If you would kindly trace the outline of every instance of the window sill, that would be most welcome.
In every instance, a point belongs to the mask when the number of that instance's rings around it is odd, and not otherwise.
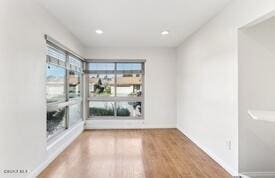
[[[51,149],[53,147],[58,143],[62,141],[66,136],[73,132],[78,128],[82,126],[83,129],[84,125],[84,121],[82,119],[81,121],[76,123],[71,126],[71,128],[64,130],[47,140],[47,151]]]
[[[91,117],[93,118],[90,117],[86,120],[115,120],[113,121],[118,120],[144,120],[144,118],[142,117],[110,117],[106,116],[108,117]]]

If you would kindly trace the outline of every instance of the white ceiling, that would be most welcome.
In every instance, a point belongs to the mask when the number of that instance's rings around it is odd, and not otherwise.
[[[90,47],[174,47],[179,45],[185,38],[196,30],[222,9],[230,0],[39,0],[44,7],[70,30],[74,35],[80,39],[85,46]],[[164,36],[159,34],[164,30],[169,30],[171,34]],[[99,35],[94,32],[98,29],[104,30],[104,34]]]

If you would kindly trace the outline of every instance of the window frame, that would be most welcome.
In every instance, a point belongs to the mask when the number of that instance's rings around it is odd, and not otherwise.
[[[83,68],[84,70],[84,62],[82,58],[80,58],[74,54],[67,50],[62,48],[48,40],[46,39],[46,46],[47,50],[46,59],[46,65],[52,65],[66,69],[65,70],[65,81],[64,85],[65,96],[65,100],[63,101],[52,102],[48,103],[46,99],[47,113],[50,107],[52,109],[57,109],[63,107],[65,108],[65,129],[58,131],[50,136],[49,137],[46,129],[47,141],[50,142],[70,128],[74,125],[78,124],[84,120],[83,109],[83,97],[84,75]],[[80,96],[73,98],[69,98],[70,92],[69,81],[70,71],[74,71],[80,73]],[[81,116],[79,120],[70,125],[70,121],[69,112],[70,106],[75,105],[80,103]],[[65,61],[61,59],[59,59],[53,56],[49,55],[48,50],[50,47],[54,50],[59,51],[64,54],[65,54]],[[76,59],[80,62],[80,66],[76,66],[71,63],[69,57]],[[45,84],[46,86],[46,81]]]
[[[86,103],[87,109],[86,107],[87,115],[87,120],[144,120],[145,106],[144,102],[145,98],[145,64],[146,60],[142,59],[120,59],[115,60],[109,59],[87,59],[86,62],[85,74],[87,75],[86,79],[87,87],[86,86],[85,91],[87,98]],[[117,96],[117,75],[119,74],[123,74],[126,73],[141,74],[142,84],[142,89],[141,87],[142,95],[138,97],[136,96]],[[89,91],[89,75],[91,74],[114,74],[114,96],[90,96]],[[90,112],[89,103],[94,101],[95,102],[114,102],[115,104],[114,112],[114,116],[91,116]],[[117,102],[141,102],[141,116],[135,116],[137,117],[129,116],[117,116]],[[91,63],[114,63],[115,67],[114,70],[103,70],[93,71],[89,70],[89,64]],[[117,64],[119,63],[140,63],[141,65],[141,70],[117,70]]]

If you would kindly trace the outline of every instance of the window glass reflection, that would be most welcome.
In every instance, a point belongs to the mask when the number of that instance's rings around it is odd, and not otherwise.
[[[81,73],[79,72],[74,71],[70,71],[69,74],[69,98],[74,98],[79,97],[81,96],[80,92],[81,88]]]
[[[48,64],[47,67],[46,86],[46,94],[47,102],[49,103],[54,102],[63,101],[66,99],[65,90],[65,77],[66,71],[63,67],[59,67],[54,65]]]
[[[72,125],[79,121],[81,121],[81,104],[79,103],[80,104],[76,104],[69,106],[69,124]]]
[[[142,96],[142,78],[141,74],[118,74],[117,77],[117,96],[135,96],[137,97]]]
[[[65,126],[66,111],[66,107],[62,108],[54,110],[48,110],[47,113],[47,132],[48,138],[49,138],[63,130],[64,130],[66,125]]]
[[[95,101],[91,101],[89,105],[90,111],[90,116],[114,116],[114,110],[115,106],[114,102],[105,102]]]
[[[92,74],[90,75],[89,76],[89,95],[92,96],[114,96],[114,75],[112,74]]]
[[[142,113],[141,102],[137,102],[133,101],[134,102],[130,101],[132,102],[117,102],[117,116],[124,117],[141,117],[142,115]]]

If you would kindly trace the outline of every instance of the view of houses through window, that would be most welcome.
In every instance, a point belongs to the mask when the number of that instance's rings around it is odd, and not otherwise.
[[[89,77],[88,75],[89,89],[89,112],[90,117],[98,119],[103,118],[113,119],[126,118],[137,118],[139,119],[143,117],[143,100],[144,96],[143,92],[143,88],[144,62],[113,62],[111,63],[93,62],[88,64]]]
[[[54,136],[68,128],[72,125],[80,121],[82,117],[82,100],[81,96],[82,74],[82,64],[81,60],[63,50],[57,48],[48,44],[47,62],[47,66],[46,71],[47,71],[46,80],[46,88],[47,110],[47,135],[49,139]]]

